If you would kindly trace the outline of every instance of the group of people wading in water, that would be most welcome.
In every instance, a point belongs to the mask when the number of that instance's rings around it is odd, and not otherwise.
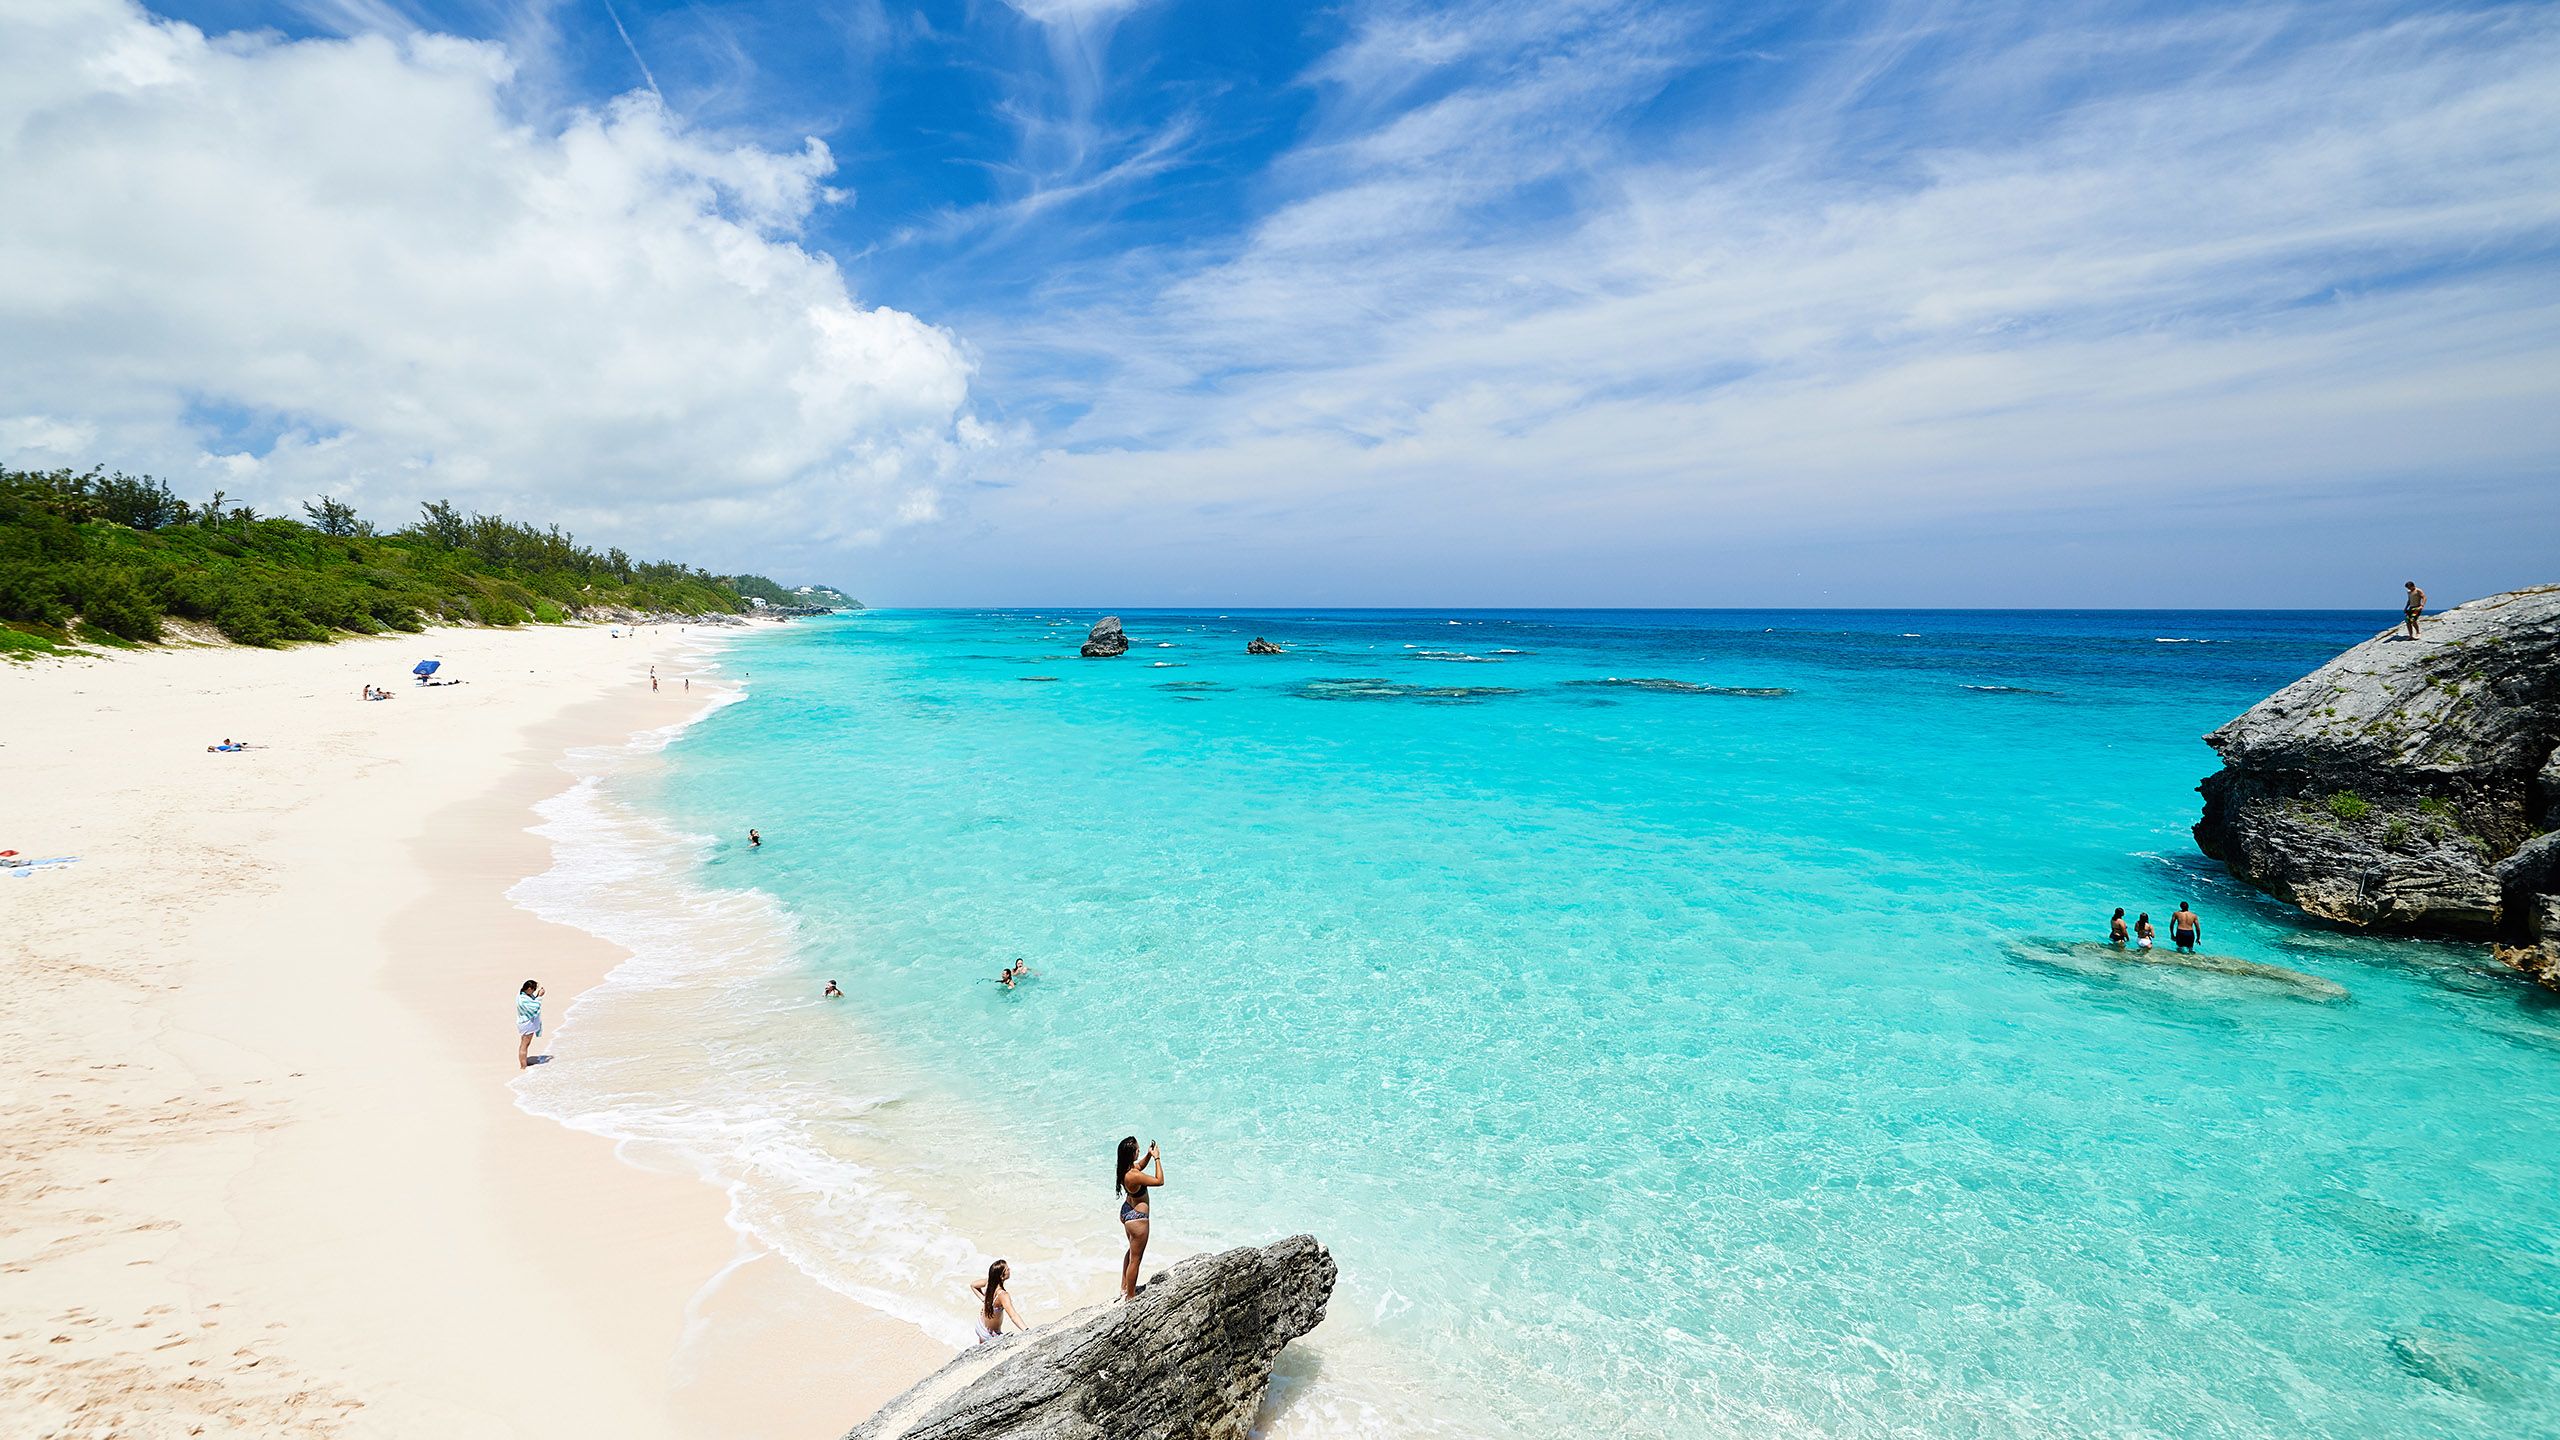
[[[1127,1241],[1118,1300],[1133,1300],[1137,1297],[1143,1258],[1150,1238],[1151,1190],[1165,1184],[1163,1163],[1157,1144],[1149,1143],[1141,1153],[1136,1136],[1125,1137],[1118,1145],[1113,1168],[1113,1187],[1119,1202],[1119,1218]],[[1009,1321],[1018,1332],[1029,1328],[1015,1307],[1006,1285],[1011,1273],[1009,1262],[1000,1258],[991,1263],[985,1279],[969,1284],[980,1305],[975,1327],[976,1344],[997,1339]]]
[[[2117,907],[2110,921],[2109,943],[2119,949],[2124,948],[2130,938],[2138,949],[2147,951],[2154,947],[2155,928],[2147,912],[2142,913],[2128,930],[2124,908]],[[2194,953],[2200,940],[2200,920],[2187,902],[2183,902],[2171,918],[2172,937],[2177,949],[2180,953]]]

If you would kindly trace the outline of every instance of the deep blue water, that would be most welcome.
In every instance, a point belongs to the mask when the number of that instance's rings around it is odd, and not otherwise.
[[[1284,1432],[1443,1427],[1487,1434],[2392,1436],[2560,1435],[2560,1012],[2473,949],[2322,933],[2230,882],[2190,842],[2209,729],[2397,617],[2326,613],[1713,612],[1128,613],[1127,657],[1076,659],[1089,613],[875,612],[787,627],[727,653],[750,689],[618,793],[710,841],[684,851],[685,883],[777,906],[784,954],[653,979],[655,1037],[689,1026],[720,1061],[680,1080],[635,1067],[583,1103],[663,1140],[684,1137],[741,1193],[747,1222],[847,1289],[931,1308],[990,1253],[1014,1256],[1035,1296],[1082,1298],[1117,1264],[1106,1171],[1119,1134],[1161,1139],[1171,1175],[1157,1230],[1171,1253],[1309,1229],[1343,1265],[1334,1321],[1291,1373]],[[2115,904],[2165,920],[2182,899],[2202,911],[2207,951],[2271,970],[2238,976],[2123,963],[2090,950]],[[987,982],[1016,954],[1039,975],[1015,994]],[[808,1004],[820,977],[842,981],[849,1006]],[[1291,653],[1247,658],[1255,634]]]

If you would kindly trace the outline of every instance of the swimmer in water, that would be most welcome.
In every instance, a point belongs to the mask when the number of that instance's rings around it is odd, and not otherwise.
[[[836,981],[830,980],[826,983],[822,998],[842,998],[843,994]]]
[[[1000,975],[996,983],[1009,990],[1015,988],[1017,980],[1028,978],[1031,973],[1026,963],[1018,957]]]

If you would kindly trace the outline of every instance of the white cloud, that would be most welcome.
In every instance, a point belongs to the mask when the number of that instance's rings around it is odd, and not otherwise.
[[[328,489],[396,524],[418,498],[440,496],[708,561],[753,557],[779,536],[813,544],[868,537],[923,514],[960,454],[971,363],[952,336],[907,314],[858,304],[834,264],[793,238],[828,196],[832,159],[818,141],[786,153],[689,130],[645,94],[551,124],[524,120],[511,102],[512,58],[500,46],[420,33],[292,42],[268,33],[210,37],[117,0],[31,0],[0,12],[0,191],[12,199],[0,240],[0,385],[11,419],[0,441],[41,448],[67,434],[91,437],[97,461],[226,485],[274,508]]]

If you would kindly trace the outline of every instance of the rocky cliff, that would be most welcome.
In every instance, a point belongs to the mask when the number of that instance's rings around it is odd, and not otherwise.
[[[976,1346],[850,1433],[851,1440],[1243,1440],[1261,1404],[1273,1363],[1284,1346],[1312,1330],[1322,1320],[1337,1274],[1331,1255],[1312,1237],[1300,1235],[1266,1246],[1186,1259],[1147,1281],[1135,1303],[1095,1306],[1050,1325]]]
[[[2474,601],[2429,619],[2417,641],[2389,634],[2366,641],[2207,736],[2225,766],[2201,785],[2205,812],[2194,832],[2199,846],[2240,878],[2325,919],[2363,927],[2492,938],[2504,958],[2549,984],[2560,985],[2560,836],[2560,740],[2560,586],[2542,586]]]

